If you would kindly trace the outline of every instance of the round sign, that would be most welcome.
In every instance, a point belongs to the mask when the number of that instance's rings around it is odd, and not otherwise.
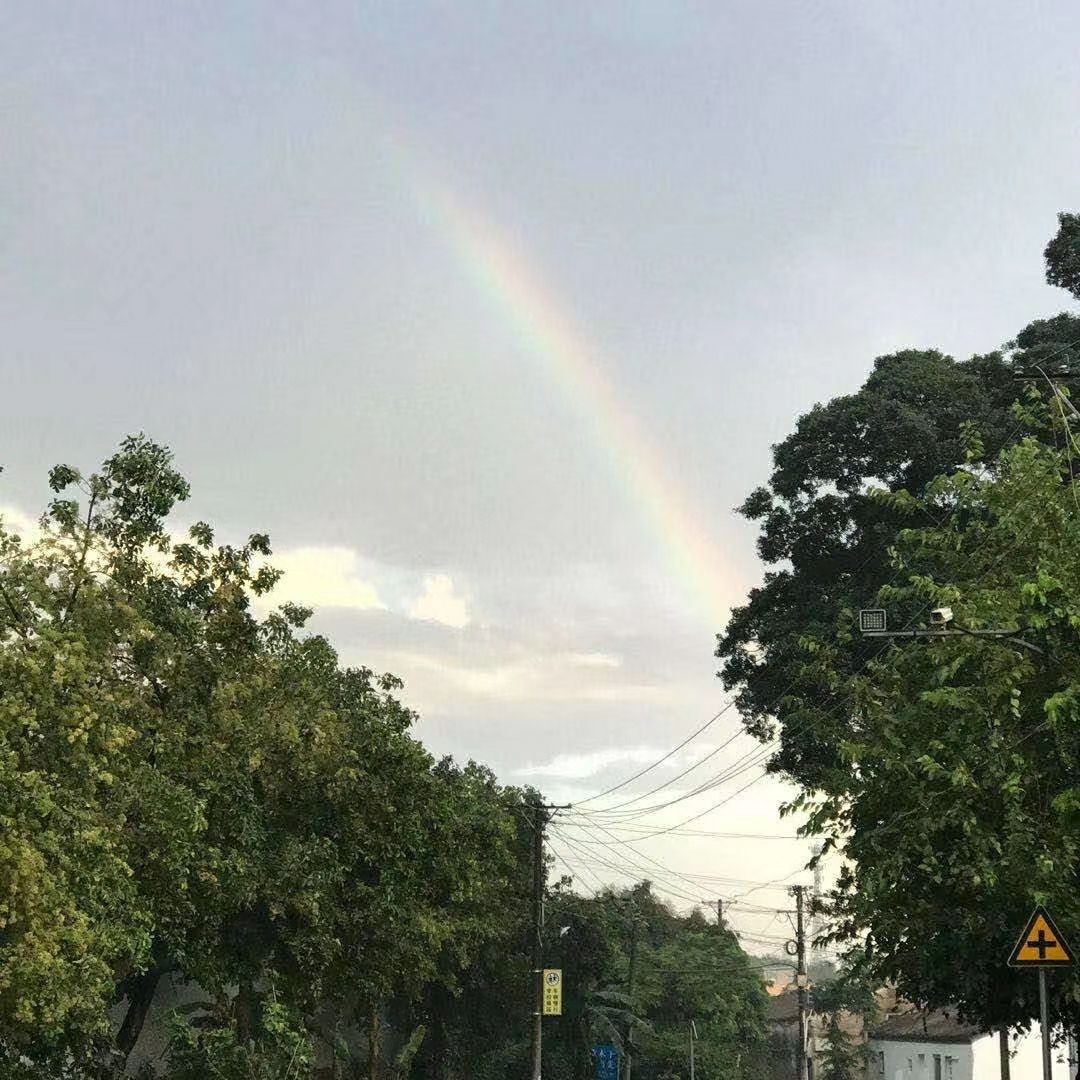
[[[546,975],[546,984],[553,987],[559,985],[561,980],[561,974],[556,971],[549,971]]]

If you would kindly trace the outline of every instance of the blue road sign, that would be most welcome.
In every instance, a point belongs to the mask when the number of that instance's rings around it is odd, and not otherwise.
[[[618,1080],[618,1053],[614,1045],[601,1045],[592,1047],[592,1051],[596,1064],[596,1080]]]

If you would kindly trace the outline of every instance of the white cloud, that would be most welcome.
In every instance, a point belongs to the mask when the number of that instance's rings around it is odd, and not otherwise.
[[[557,653],[553,654],[536,653],[492,663],[469,665],[424,653],[392,651],[385,654],[386,662],[413,688],[422,685],[432,690],[436,699],[442,700],[452,691],[471,697],[509,701],[582,702],[670,702],[670,688],[614,681],[606,674],[619,664],[589,662],[581,665],[581,655],[590,657],[596,654]]]
[[[580,653],[568,653],[565,657],[567,663],[577,666],[591,668],[620,668],[622,664],[622,658],[611,654],[596,652],[582,652]]]
[[[613,747],[580,754],[560,754],[547,763],[531,765],[515,770],[514,775],[522,777],[541,776],[567,780],[587,779],[614,765],[623,764],[648,764],[662,756],[665,751],[656,747],[640,746],[619,748]]]
[[[408,615],[413,619],[435,622],[458,629],[468,626],[470,619],[467,600],[456,593],[452,578],[444,573],[424,576],[424,592],[408,607]]]
[[[276,551],[269,561],[272,566],[284,572],[282,579],[268,595],[262,598],[262,605],[272,607],[289,602],[317,608],[346,608],[356,610],[385,610],[387,606],[380,597],[377,586],[368,579],[358,554],[350,548],[330,546],[311,546]]]
[[[37,521],[14,506],[8,505],[0,505],[0,521],[4,528],[19,535],[27,542],[33,542],[38,536],[41,531]]]

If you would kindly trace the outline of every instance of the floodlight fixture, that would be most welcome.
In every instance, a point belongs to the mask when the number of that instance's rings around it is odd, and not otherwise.
[[[859,628],[862,633],[873,632],[879,633],[887,630],[887,621],[885,609],[862,609],[859,613]]]

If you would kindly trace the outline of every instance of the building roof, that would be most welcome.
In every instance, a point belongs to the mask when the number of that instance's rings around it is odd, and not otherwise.
[[[973,1041],[986,1033],[975,1026],[962,1022],[953,1010],[945,1009],[924,1011],[909,1008],[886,1016],[871,1028],[869,1035],[870,1040],[889,1040],[913,1042],[964,1043]]]
[[[798,1018],[798,989],[793,985],[789,985],[779,993],[769,998],[768,1005],[768,1021],[775,1024],[796,1022]]]

